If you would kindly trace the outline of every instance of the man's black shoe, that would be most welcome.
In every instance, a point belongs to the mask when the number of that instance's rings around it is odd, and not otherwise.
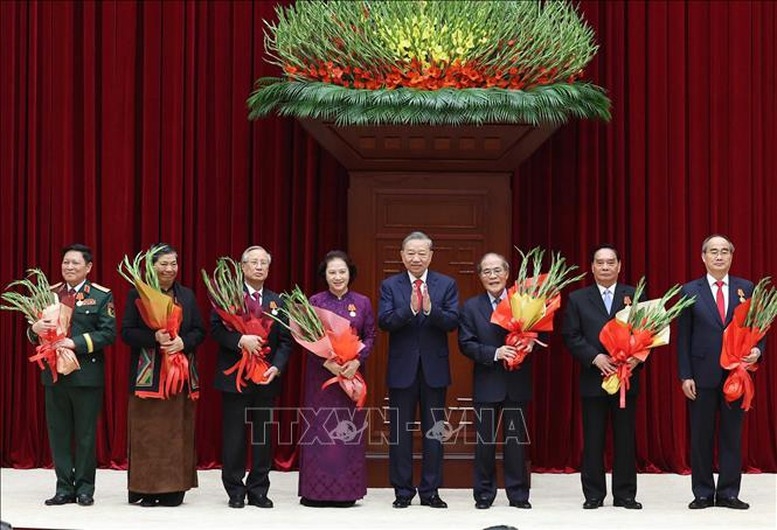
[[[480,499],[475,502],[475,507],[478,509],[487,509],[491,507],[492,501],[485,499]]]
[[[749,509],[749,504],[740,500],[736,497],[732,497],[728,498],[716,498],[716,506],[729,508],[731,509],[744,510]]]
[[[616,507],[622,507],[628,509],[633,509],[638,510],[642,509],[642,504],[634,499],[625,499],[615,498],[613,504]]]
[[[94,500],[92,495],[86,494],[78,494],[76,500],[78,505],[83,506],[90,506],[94,504]]]
[[[257,497],[253,497],[249,496],[248,499],[248,504],[254,506],[261,508],[274,508],[274,502],[266,496]]]
[[[70,495],[57,493],[54,497],[45,500],[44,504],[48,506],[62,505],[76,502],[76,498],[74,495]]]
[[[421,505],[436,508],[446,508],[448,507],[447,503],[440,498],[438,494],[435,494],[425,499],[421,498]]]
[[[517,500],[515,501],[510,501],[509,505],[512,507],[524,509],[531,509],[532,507],[531,503],[527,500]]]
[[[245,504],[244,500],[240,498],[230,498],[228,504],[229,508],[235,508],[237,509],[244,508]]]
[[[395,508],[407,508],[411,503],[412,498],[410,497],[403,497],[399,496],[395,498],[395,500],[392,506]]]
[[[712,499],[708,498],[695,498],[688,506],[689,509],[702,509],[714,506]]]
[[[604,502],[600,499],[589,499],[585,501],[583,505],[583,509],[596,509],[602,506]]]

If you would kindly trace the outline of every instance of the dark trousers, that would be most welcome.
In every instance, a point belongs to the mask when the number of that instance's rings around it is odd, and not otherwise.
[[[581,479],[583,491],[586,500],[603,500],[607,493],[604,463],[605,439],[608,417],[612,423],[614,456],[612,470],[612,496],[617,499],[634,499],[636,494],[635,433],[635,410],[636,396],[627,395],[626,408],[619,408],[619,393],[612,396],[592,397],[583,397],[582,402],[583,432],[583,458],[581,472]]]
[[[96,458],[96,424],[102,403],[103,387],[89,387],[67,386],[55,384],[51,386],[45,386],[45,407],[49,441],[57,480],[56,492],[65,495],[77,495],[84,494],[92,496],[95,490]]]
[[[503,435],[503,464],[506,493],[510,501],[525,501],[529,499],[529,477],[525,457],[525,448],[529,442],[524,415],[525,404],[508,400],[500,403],[475,403],[474,407],[477,438],[475,451],[473,495],[476,501],[482,500],[492,503],[496,496],[496,452],[499,426],[501,423]]]
[[[272,411],[273,399],[260,394],[222,392],[222,412],[223,416],[222,441],[222,482],[230,499],[244,499],[247,493],[249,499],[266,497],[270,484],[269,471],[271,466],[272,444]],[[249,427],[252,464],[244,484],[246,466],[246,427]]]
[[[389,455],[390,481],[397,497],[414,497],[416,490],[413,481],[413,425],[416,420],[416,405],[420,407],[423,458],[421,480],[417,491],[423,500],[437,494],[442,483],[443,439],[439,435],[443,424],[439,423],[445,421],[445,406],[446,388],[432,388],[426,384],[420,365],[414,381],[409,388],[389,388],[390,426],[390,440]]]
[[[741,435],[744,416],[744,412],[741,408],[741,399],[728,405],[720,389],[705,389],[697,388],[697,398],[689,403],[691,450],[692,490],[695,498],[723,498],[738,497],[741,483]],[[719,473],[717,489],[713,477],[713,456],[715,437],[715,413],[719,413],[718,444]]]

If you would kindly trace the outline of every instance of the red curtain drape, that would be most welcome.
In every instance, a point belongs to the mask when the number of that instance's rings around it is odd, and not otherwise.
[[[347,175],[293,120],[276,118],[248,122],[245,101],[255,78],[279,72],[265,60],[262,19],[274,19],[274,4],[267,2],[106,1],[102,2],[0,2],[0,232],[6,259],[0,260],[0,282],[4,285],[34,265],[59,278],[60,247],[75,240],[91,244],[97,252],[91,278],[112,288],[120,312],[129,288],[114,270],[121,257],[163,239],[180,249],[180,281],[194,289],[204,314],[209,308],[198,271],[212,268],[218,255],[238,255],[248,244],[264,244],[274,255],[268,286],[278,292],[298,284],[308,292],[321,287],[313,269],[326,250],[345,245]],[[524,248],[537,244],[562,251],[574,262],[586,264],[588,247],[603,239],[619,245],[624,255],[624,279],[633,282],[646,273],[652,293],[702,274],[699,244],[708,231],[725,231],[737,245],[733,272],[755,279],[775,270],[777,250],[766,241],[775,200],[775,52],[777,11],[771,2],[582,2],[583,13],[596,30],[601,47],[588,76],[608,89],[615,105],[612,123],[577,122],[565,126],[515,174],[513,230],[515,241]],[[30,352],[21,318],[0,312],[0,354],[1,465],[34,468],[50,464],[38,370],[25,359]],[[530,410],[533,466],[545,470],[574,470],[579,462],[580,428],[575,365],[556,336],[547,355],[537,354],[535,365],[536,399]],[[672,347],[654,352],[646,368],[638,409],[638,464],[643,471],[685,471],[689,465],[685,406],[677,381]],[[745,425],[744,451],[746,468],[777,472],[777,370],[768,357],[757,374],[755,405]],[[100,466],[126,466],[127,348],[119,342],[108,351],[105,403],[99,426],[98,455]],[[199,465],[206,468],[220,465],[220,396],[212,387],[216,346],[208,339],[198,352],[203,388],[197,419]],[[295,355],[286,373],[281,405],[292,407],[300,402],[302,355]],[[286,470],[296,465],[293,443],[277,448],[275,466]]]
[[[777,9],[773,2],[706,2],[581,2],[583,14],[595,30],[601,48],[588,70],[589,78],[608,90],[614,106],[611,123],[577,122],[564,126],[517,172],[514,182],[513,236],[524,249],[538,244],[561,252],[590,272],[590,248],[601,242],[611,242],[621,250],[623,261],[621,280],[634,284],[645,274],[650,297],[661,295],[670,286],[704,275],[700,244],[709,233],[724,232],[737,245],[731,273],[755,280],[777,272],[777,251],[771,231],[776,225],[773,207],[777,200],[776,111]],[[582,445],[580,405],[576,387],[579,369],[556,334],[547,354],[534,357],[535,402],[530,412],[531,451],[537,468],[551,471],[576,470]],[[643,371],[637,409],[637,466],[644,472],[687,472],[690,467],[686,404],[677,378],[676,351],[673,345],[653,351]],[[747,470],[777,472],[777,368],[768,344],[765,359],[757,373],[755,406],[747,415],[743,437],[743,464]]]
[[[265,62],[262,19],[274,18],[274,4],[263,2],[3,2],[0,6],[0,49],[3,71],[0,93],[2,139],[0,217],[3,242],[9,253],[0,265],[0,280],[4,285],[31,266],[40,266],[54,279],[59,279],[60,248],[73,240],[88,243],[97,252],[91,278],[113,289],[120,319],[129,285],[115,271],[120,259],[158,241],[168,241],[180,251],[180,282],[194,289],[204,316],[210,313],[199,269],[212,270],[219,255],[238,256],[249,244],[263,244],[274,256],[267,287],[279,292],[297,283],[308,291],[319,288],[313,271],[326,250],[344,245],[347,175],[293,120],[272,118],[249,123],[245,101],[256,78],[279,73]],[[4,355],[0,356],[0,393],[2,401],[2,465],[24,467],[50,465],[38,369],[26,360],[31,348],[24,337],[22,318],[2,311],[0,322]],[[107,351],[105,404],[99,427],[98,455],[101,466],[126,466],[126,420],[128,348],[119,341]],[[210,340],[197,351],[203,387],[197,419],[199,465],[210,468],[220,463],[220,394],[212,388],[216,347]],[[292,407],[299,403],[302,364],[297,354],[290,363],[281,404]],[[294,464],[295,447],[289,443],[276,450],[276,466],[286,470]]]

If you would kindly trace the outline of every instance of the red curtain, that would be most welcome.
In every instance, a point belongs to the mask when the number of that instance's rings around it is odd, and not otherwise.
[[[600,50],[588,70],[590,79],[607,88],[614,105],[611,123],[575,122],[563,127],[517,172],[514,184],[513,236],[524,249],[538,244],[561,252],[590,272],[590,248],[601,242],[611,242],[621,250],[623,261],[621,280],[634,284],[645,274],[650,297],[659,296],[670,286],[704,275],[700,244],[709,233],[724,232],[737,245],[731,273],[755,280],[777,272],[777,248],[769,231],[776,226],[773,207],[777,200],[777,136],[772,125],[776,122],[777,10],[773,2],[604,2],[582,2],[583,13],[597,33]],[[551,472],[577,469],[582,442],[579,398],[576,387],[579,368],[556,335],[547,354],[535,356],[535,403],[530,412],[531,452],[537,467]],[[686,404],[677,378],[676,349],[671,345],[653,351],[643,371],[637,409],[637,450],[639,470],[687,472],[690,467]],[[768,351],[757,373],[755,406],[747,415],[743,437],[743,462],[746,470],[777,472],[777,367]]]
[[[0,2],[0,176],[0,232],[7,259],[0,261],[0,282],[4,285],[34,265],[59,278],[60,247],[77,240],[92,245],[96,252],[92,280],[112,287],[120,313],[129,287],[115,272],[120,258],[163,239],[180,249],[180,281],[194,289],[204,313],[209,309],[198,271],[212,268],[218,255],[238,255],[249,244],[264,244],[275,258],[267,286],[279,292],[298,284],[308,292],[322,287],[313,274],[325,250],[346,245],[347,174],[293,120],[274,118],[248,122],[245,101],[255,78],[279,72],[265,61],[262,19],[274,19],[274,4],[267,2],[106,1],[102,2]],[[708,231],[725,231],[737,244],[734,273],[756,279],[776,269],[777,250],[766,243],[768,225],[775,225],[770,206],[777,201],[775,163],[775,8],[770,2],[602,2],[583,2],[583,13],[595,29],[602,48],[589,69],[591,79],[609,89],[615,107],[612,123],[576,122],[564,127],[517,172],[514,182],[514,238],[523,248],[538,244],[564,252],[573,262],[586,264],[588,247],[604,239],[619,245],[624,257],[624,279],[633,282],[646,273],[651,293],[702,274],[699,244]],[[0,355],[1,465],[34,468],[50,464],[38,370],[26,360],[31,350],[21,317],[1,312],[0,327],[4,355]],[[579,465],[580,431],[575,365],[556,337],[547,355],[538,354],[535,366],[536,400],[530,410],[534,469],[571,471]],[[677,378],[672,347],[655,351],[646,367],[638,409],[638,459],[642,471],[688,471],[686,413]],[[108,351],[105,403],[99,426],[98,455],[100,466],[126,466],[127,348],[119,342]],[[777,472],[777,370],[767,357],[756,377],[756,401],[745,425],[745,461],[747,468]],[[220,453],[220,396],[212,387],[216,346],[208,339],[198,352],[203,389],[198,411],[198,452],[200,467],[217,467]],[[286,374],[281,406],[294,406],[300,402],[302,355],[295,355]],[[295,466],[295,447],[291,444],[278,447],[275,464],[281,470]]]
[[[3,68],[0,95],[2,136],[0,222],[7,259],[0,262],[0,281],[3,285],[37,265],[58,281],[61,246],[73,241],[88,243],[96,252],[91,279],[112,288],[120,318],[129,286],[115,271],[120,258],[162,240],[180,250],[180,282],[194,289],[204,315],[210,312],[199,269],[212,270],[219,255],[238,256],[249,244],[263,244],[274,256],[267,287],[279,292],[297,283],[308,291],[316,289],[315,267],[326,251],[346,243],[347,175],[293,120],[272,118],[249,123],[245,102],[256,78],[279,73],[265,62],[262,19],[274,18],[274,5],[266,2],[164,2],[1,2],[0,50]],[[21,317],[3,311],[0,320],[4,355],[0,356],[0,388],[2,415],[2,466],[31,467],[50,465],[38,368],[25,360],[31,350]],[[129,350],[119,341],[107,351],[105,404],[99,427],[98,452],[100,466],[126,466],[126,414]],[[210,340],[197,351],[203,384],[197,419],[199,465],[218,466],[220,459],[220,394],[212,388],[217,346]],[[294,407],[299,401],[302,364],[295,354],[288,370],[281,404]],[[286,444],[276,452],[276,466],[286,470],[294,464],[295,446]]]

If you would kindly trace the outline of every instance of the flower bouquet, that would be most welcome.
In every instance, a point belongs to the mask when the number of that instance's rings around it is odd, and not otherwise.
[[[336,121],[336,125],[447,125],[501,123],[561,123],[572,117],[610,119],[610,101],[600,87],[581,81],[583,71],[598,49],[592,28],[582,19],[571,1],[438,0],[392,1],[346,0],[297,0],[294,4],[276,7],[277,22],[266,21],[265,47],[272,63],[281,69],[283,78],[261,77],[248,100],[251,119],[271,114]]]
[[[0,297],[7,305],[0,305],[0,309],[18,311],[24,314],[30,325],[41,319],[57,323],[56,327],[43,333],[38,337],[39,341],[35,354],[29,357],[30,362],[36,362],[42,371],[48,365],[54,383],[58,380],[58,374],[67,375],[80,367],[76,354],[72,350],[58,345],[63,339],[68,337],[73,308],[61,302],[56,293],[52,289],[46,276],[41,270],[36,268],[27,270],[27,278],[10,282]],[[10,290],[13,286],[19,286],[25,288],[28,294]]]
[[[313,306],[298,286],[289,294],[283,293],[284,307],[278,311],[288,318],[288,325],[276,316],[272,318],[288,328],[297,342],[306,349],[318,357],[335,362],[340,365],[357,358],[364,345],[359,339],[348,320],[328,310]],[[339,374],[322,383],[322,390],[333,384],[338,383],[342,389],[356,404],[357,408],[362,408],[367,399],[367,385],[362,375],[357,371],[351,380]]]
[[[216,267],[211,277],[202,269],[202,276],[207,289],[212,306],[227,328],[245,335],[259,336],[262,347],[256,353],[242,348],[240,360],[223,373],[228,376],[237,371],[235,382],[238,393],[250,382],[257,384],[266,384],[268,381],[264,374],[271,367],[266,358],[270,349],[266,344],[273,322],[258,305],[252,310],[246,302],[243,275],[240,265],[229,257],[222,257],[217,260]]]
[[[553,331],[553,320],[555,312],[560,308],[560,291],[566,286],[582,278],[585,273],[575,276],[571,275],[578,267],[567,265],[565,259],[559,253],[551,254],[551,263],[547,273],[541,273],[542,263],[545,251],[537,247],[525,254],[516,247],[522,258],[522,262],[514,285],[508,290],[507,297],[498,304],[491,316],[491,322],[507,330],[506,344],[517,348],[518,354],[511,359],[504,361],[505,369],[512,370],[518,369],[528,353],[529,346],[534,343],[547,346],[538,340],[538,332]],[[532,265],[532,276],[528,277],[530,260]]]
[[[629,389],[632,366],[629,361],[632,357],[644,363],[653,347],[669,344],[670,335],[669,324],[685,309],[695,303],[695,297],[682,296],[669,310],[665,308],[668,301],[679,293],[681,286],[675,285],[660,298],[632,304],[630,298],[626,298],[626,307],[618,312],[600,331],[599,339],[617,366],[615,373],[605,377],[601,386],[610,395],[620,391],[620,408],[625,408],[626,393]],[[640,300],[645,289],[645,280],[643,276],[638,283],[634,295],[635,300]]]
[[[724,398],[730,403],[744,396],[741,406],[747,412],[751,407],[754,391],[753,382],[749,372],[755,372],[758,365],[742,361],[765,335],[777,315],[777,289],[770,285],[770,277],[765,277],[755,287],[750,299],[744,300],[744,292],[740,289],[738,293],[741,302],[734,311],[732,320],[724,331],[720,362],[721,367],[730,371],[723,385]]]
[[[172,297],[162,292],[152,260],[158,247],[152,247],[145,251],[139,252],[131,262],[126,254],[117,267],[119,274],[137,289],[139,297],[136,301],[136,306],[145,324],[153,330],[164,330],[173,338],[177,337],[183,316],[183,308],[175,303]],[[181,392],[185,384],[190,381],[190,373],[189,360],[183,351],[165,354],[160,369],[159,386],[158,390],[142,390],[136,389],[135,394],[139,397],[164,399]],[[190,383],[191,399],[198,399],[198,394]]]

